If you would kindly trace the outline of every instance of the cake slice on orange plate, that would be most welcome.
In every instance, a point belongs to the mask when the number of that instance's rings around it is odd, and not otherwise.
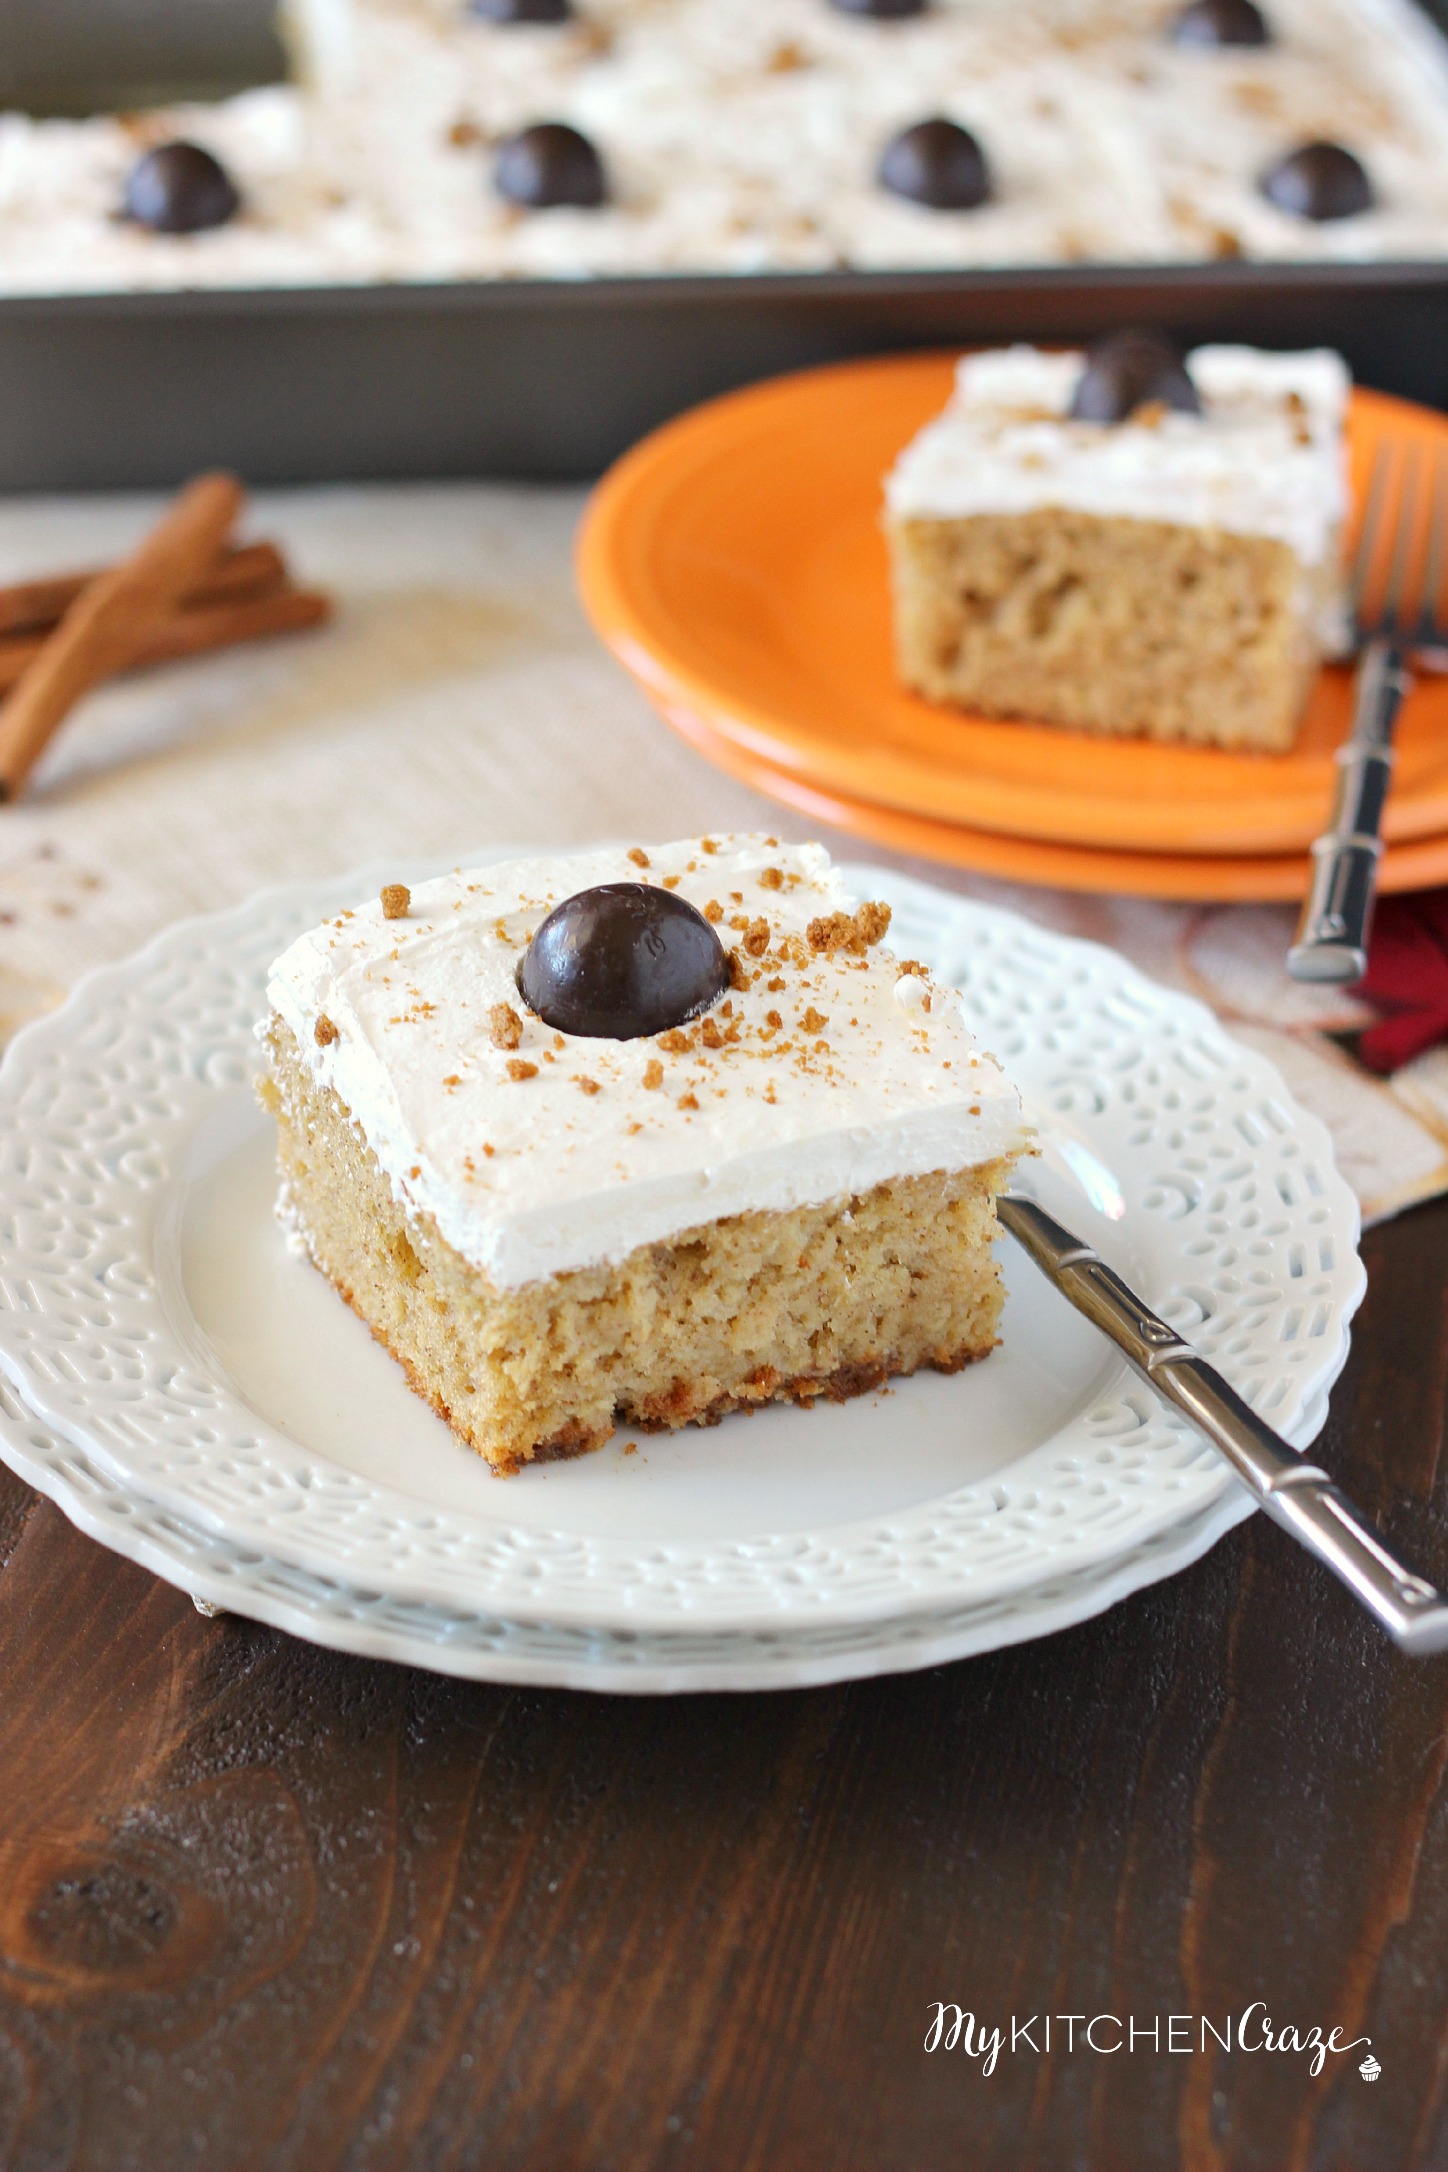
[[[889,908],[849,898],[823,847],[745,836],[589,852],[456,872],[409,891],[396,884],[298,939],[271,970],[264,1097],[278,1116],[282,1214],[297,1238],[459,1435],[499,1471],[600,1446],[619,1422],[672,1428],[780,1397],[802,1402],[857,1393],[923,1366],[955,1371],[994,1347],[1003,1293],[992,1253],[995,1198],[1029,1139],[1016,1092],[966,1028],[959,995],[884,947]]]
[[[1127,331],[1084,354],[1017,347],[964,357],[949,406],[904,449],[886,484],[899,674],[920,694],[991,716],[1023,718],[1089,732],[1269,752],[1291,747],[1319,662],[1345,642],[1340,537],[1349,502],[1343,430],[1350,382],[1340,358],[1324,350],[1279,355],[1243,347],[1202,346],[1183,361],[1159,335]]]

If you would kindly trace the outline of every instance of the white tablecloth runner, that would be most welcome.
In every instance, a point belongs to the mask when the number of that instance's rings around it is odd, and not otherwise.
[[[643,842],[712,829],[764,827],[787,837],[810,834],[803,821],[711,769],[671,734],[589,632],[572,592],[571,541],[582,498],[574,491],[474,485],[313,490],[260,497],[249,528],[281,539],[301,578],[331,586],[340,600],[337,623],[324,632],[151,672],[96,694],[67,722],[21,804],[0,810],[0,1039],[57,1001],[86,967],[124,954],[177,916],[224,906],[273,881],[335,871],[382,856],[450,856],[497,842],[561,847],[624,834]],[[1078,897],[978,880],[829,835],[835,852],[884,860],[1120,948],[1152,975],[1200,995],[1280,1063],[1297,1095],[1330,1123],[1343,1166],[1373,1219],[1448,1187],[1448,1058],[1435,1053],[1386,1085],[1368,1078],[1323,1036],[1362,1017],[1351,1003],[1293,987],[1280,966],[1292,915],[1275,907],[1201,909]],[[154,500],[33,500],[0,505],[0,581],[107,559],[125,549],[156,513]]]

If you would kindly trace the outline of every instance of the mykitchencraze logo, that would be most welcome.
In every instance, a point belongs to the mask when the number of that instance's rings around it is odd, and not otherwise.
[[[1308,2056],[1313,2077],[1322,2073],[1328,2057],[1372,2044],[1368,2036],[1341,2041],[1341,2027],[1276,2027],[1259,2000],[1237,2015],[1228,2014],[1214,2021],[1205,2015],[1174,2014],[1143,2021],[1133,2016],[1070,2014],[1011,2016],[1007,2025],[987,2028],[972,2012],[952,2003],[933,2002],[924,2051],[960,2051],[980,2064],[982,2078],[994,2074],[1001,2055],[1153,2054],[1198,2055],[1211,2051],[1229,2054],[1282,2053]],[[1381,2067],[1369,2056],[1360,2069],[1365,2079],[1375,2078]]]

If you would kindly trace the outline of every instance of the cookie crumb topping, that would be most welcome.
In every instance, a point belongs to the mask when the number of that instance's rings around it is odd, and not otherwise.
[[[806,933],[811,951],[829,956],[842,951],[861,956],[888,933],[892,915],[890,906],[877,901],[867,901],[859,906],[853,915],[841,911],[810,920]]]
[[[491,1007],[488,1014],[490,1039],[494,1047],[503,1050],[516,1049],[521,1043],[523,1031],[523,1020],[508,1004],[501,1003]]]

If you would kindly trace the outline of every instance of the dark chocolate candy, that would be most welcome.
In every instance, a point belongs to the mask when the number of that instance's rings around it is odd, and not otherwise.
[[[930,0],[831,0],[831,4],[840,12],[869,17],[894,20],[908,18],[926,12]]]
[[[182,234],[219,226],[230,220],[240,207],[240,195],[222,165],[206,149],[187,141],[173,141],[155,147],[140,158],[127,179],[124,210],[131,220],[158,233]]]
[[[566,899],[547,916],[533,937],[518,971],[518,987],[527,1004],[548,1026],[570,1035],[623,1040],[655,1035],[699,1015],[724,995],[730,984],[730,965],[713,927],[696,908],[674,892],[632,881],[596,886]]]
[[[1353,153],[1335,142],[1319,140],[1302,145],[1267,170],[1260,179],[1261,193],[1277,207],[1302,218],[1322,222],[1354,216],[1371,208],[1376,198],[1367,172]]]
[[[1188,0],[1171,26],[1171,40],[1178,46],[1192,48],[1261,47],[1271,43],[1271,33],[1266,19],[1253,0]]]
[[[992,192],[988,163],[973,134],[947,118],[935,117],[919,122],[896,135],[885,148],[877,174],[882,185],[889,191],[935,210],[970,210],[985,202]]]
[[[572,11],[568,0],[470,0],[471,13],[484,20],[502,24],[533,23],[557,23],[570,19]]]
[[[1069,409],[1072,419],[1109,424],[1124,421],[1141,406],[1158,403],[1182,412],[1200,413],[1201,405],[1197,391],[1176,349],[1164,336],[1147,329],[1125,329],[1097,341],[1090,348]]]
[[[582,133],[563,123],[547,122],[533,125],[503,142],[497,154],[494,177],[498,193],[511,202],[534,209],[562,206],[594,208],[606,201],[607,187],[602,162],[593,144]]]

